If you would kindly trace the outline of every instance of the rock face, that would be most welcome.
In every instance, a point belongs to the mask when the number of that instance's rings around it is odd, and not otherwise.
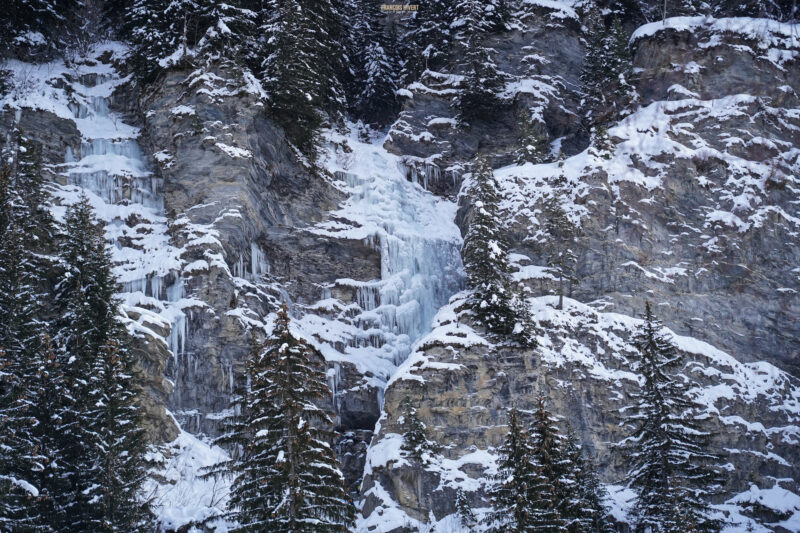
[[[494,343],[471,325],[463,293],[439,312],[434,327],[388,387],[380,428],[368,453],[364,491],[367,530],[392,532],[398,523],[380,519],[400,511],[407,519],[407,531],[432,523],[435,530],[446,530],[444,519],[455,512],[455,496],[458,488],[473,493],[475,508],[487,507],[484,493],[495,467],[492,451],[505,438],[508,408],[512,405],[524,413],[533,411],[538,395],[546,396],[549,408],[576,432],[589,455],[595,460],[605,482],[614,485],[625,475],[625,458],[612,447],[632,429],[622,424],[620,409],[628,404],[630,392],[639,388],[641,377],[630,371],[630,356],[636,352],[628,341],[639,320],[614,313],[603,313],[568,299],[562,312],[556,309],[556,297],[539,297],[531,300],[544,332],[535,351]],[[697,384],[695,392],[707,410],[707,430],[714,432],[713,448],[724,452],[726,468],[735,474],[728,477],[725,493],[734,494],[753,484],[770,489],[777,478],[784,489],[798,491],[797,423],[800,418],[800,382],[764,363],[740,363],[727,354],[693,338],[675,336],[674,341],[685,359],[683,373]],[[429,430],[428,437],[442,445],[442,453],[428,465],[421,465],[397,453],[402,442],[401,402],[409,397]],[[767,519],[777,521],[787,518],[773,515]],[[734,513],[729,516],[735,522],[740,518]]]
[[[789,511],[763,508],[757,501],[758,490],[798,490],[797,411],[800,339],[798,276],[798,124],[798,46],[789,26],[763,20],[689,18],[640,28],[631,39],[641,107],[609,130],[609,148],[575,146],[564,160],[547,165],[510,166],[497,170],[516,280],[526,287],[544,331],[538,350],[525,351],[497,343],[471,328],[460,298],[441,310],[434,329],[387,388],[380,428],[368,452],[363,489],[366,531],[449,531],[457,488],[468,492],[475,508],[487,505],[483,492],[495,466],[492,451],[503,439],[508,408],[531,409],[537,394],[546,395],[551,409],[577,432],[608,484],[621,482],[625,460],[610,446],[627,435],[618,415],[640,378],[629,371],[627,340],[646,299],[656,303],[656,312],[676,334],[675,341],[685,357],[684,374],[698,385],[694,392],[708,408],[708,429],[715,433],[714,448],[727,454],[729,481],[717,503],[727,519],[745,529],[751,516],[777,531],[792,530]],[[485,145],[469,140],[459,145],[447,139],[473,139],[470,127],[441,133],[426,129],[425,120],[443,114],[442,91],[435,94],[427,80],[444,80],[433,72],[415,90],[390,134],[389,147],[425,159],[434,154],[450,168],[461,168],[475,152],[505,153],[510,139],[491,132]],[[566,292],[591,308],[570,300],[563,313],[554,309],[558,282],[545,268],[552,239],[544,232],[542,211],[559,175],[566,181],[559,201],[578,229],[576,280]],[[400,453],[399,404],[410,397],[433,438],[443,446],[443,453],[430,466],[417,464]],[[563,57],[581,53],[576,31],[562,24],[556,38],[573,31],[571,44],[558,46],[558,53],[543,45],[547,68],[572,70],[581,63]],[[465,233],[471,213],[470,181],[467,173],[460,194],[459,224]],[[547,26],[546,16],[530,19],[535,28]],[[554,136],[553,115],[544,115],[549,133]],[[549,70],[551,78],[569,79],[569,74]],[[520,33],[512,32],[509,42],[520,41]],[[561,96],[566,105],[576,100]]]
[[[172,69],[147,88],[129,84],[112,66],[118,46],[50,79],[42,87],[57,94],[61,112],[82,103],[93,120],[118,119],[135,162],[145,166],[139,179],[152,179],[152,205],[136,200],[130,180],[121,180],[119,197],[103,203],[109,237],[122,251],[160,257],[152,269],[132,274],[121,258],[125,320],[134,333],[149,437],[155,442],[174,441],[181,429],[204,438],[217,436],[251,348],[251,335],[264,335],[278,302],[289,302],[297,332],[315,342],[328,362],[332,409],[343,438],[335,445],[349,486],[362,499],[362,531],[454,531],[455,493],[461,488],[475,508],[486,507],[485,490],[496,465],[494,451],[504,436],[508,408],[530,409],[539,393],[577,433],[616,495],[626,465],[612,445],[628,434],[618,415],[641,380],[630,371],[630,336],[647,299],[675,336],[687,376],[705,407],[716,450],[725,453],[730,475],[717,509],[744,529],[753,518],[779,532],[791,516],[757,503],[768,490],[798,492],[800,425],[800,242],[800,97],[799,46],[786,25],[763,20],[684,18],[638,28],[631,40],[639,101],[609,132],[608,146],[591,145],[580,116],[579,76],[584,55],[581,22],[573,9],[554,2],[526,2],[527,10],[509,33],[488,36],[498,64],[509,76],[502,104],[490,120],[462,123],[453,104],[460,82],[459,57],[453,57],[447,74],[429,71],[402,92],[404,107],[382,145],[326,130],[317,171],[292,149],[269,115],[257,85],[222,64],[199,71]],[[471,216],[469,161],[477,154],[492,154],[507,224],[502,230],[512,247],[513,278],[523,287],[542,332],[538,349],[521,351],[473,327],[466,308],[459,249]],[[0,134],[4,139],[17,127],[41,143],[60,206],[84,184],[70,175],[89,135],[71,114],[22,105],[0,112]],[[576,280],[568,286],[565,309],[555,310],[557,281],[546,267],[553,240],[544,231],[543,206],[563,175],[559,202],[578,231]],[[429,465],[415,463],[402,454],[399,404],[409,397],[442,451]],[[511,166],[519,112],[527,107],[553,148],[552,164]],[[89,106],[88,95],[102,92],[112,110]],[[143,235],[153,235],[154,248],[142,244]]]

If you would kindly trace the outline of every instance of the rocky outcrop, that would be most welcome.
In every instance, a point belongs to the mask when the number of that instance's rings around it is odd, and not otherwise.
[[[455,494],[460,489],[472,494],[477,509],[486,507],[485,490],[495,468],[494,452],[505,436],[508,410],[512,405],[524,414],[533,412],[538,395],[546,396],[549,409],[560,417],[563,428],[571,427],[582,441],[586,452],[596,463],[604,481],[614,486],[623,478],[626,467],[624,454],[613,447],[632,430],[622,423],[621,409],[628,405],[631,392],[638,389],[643,378],[631,372],[630,358],[635,352],[628,339],[640,321],[622,315],[601,312],[568,299],[562,312],[556,309],[556,297],[538,297],[529,301],[544,330],[534,351],[497,343],[472,325],[464,294],[454,298],[439,314],[433,328],[388,387],[380,428],[368,453],[364,490],[367,531],[412,531],[426,523],[437,532],[454,510]],[[712,448],[725,456],[721,462],[729,473],[720,504],[752,485],[766,489],[776,486],[798,491],[797,424],[800,419],[800,381],[765,363],[740,363],[729,355],[691,337],[672,337],[685,359],[682,373],[697,384],[694,392],[705,410],[706,428],[714,434]],[[431,438],[441,446],[441,453],[428,464],[420,464],[398,451],[404,430],[400,404],[410,397]],[[399,522],[379,518],[401,512],[408,526],[395,528]],[[740,517],[734,509],[721,505],[719,510],[735,523]],[[782,520],[774,514],[769,520]],[[753,506],[754,516],[761,511]]]

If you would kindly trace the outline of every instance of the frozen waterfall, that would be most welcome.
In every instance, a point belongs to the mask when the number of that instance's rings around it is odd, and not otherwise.
[[[159,337],[152,326],[170,330],[165,340],[174,356],[174,373],[179,369],[178,361],[184,350],[188,322],[181,303],[184,296],[181,274],[180,251],[170,244],[162,190],[162,180],[152,173],[137,141],[139,130],[123,121],[121,116],[110,109],[113,91],[123,82],[112,66],[96,59],[76,65],[77,72],[72,73],[70,103],[66,106],[83,138],[77,151],[70,147],[66,148],[65,161],[60,170],[66,184],[55,191],[62,207],[56,213],[86,194],[97,216],[105,225],[106,236],[112,244],[111,249],[115,272],[121,283],[122,312],[129,317],[128,326],[134,335],[143,333]],[[98,59],[103,51],[102,45],[96,52]]]
[[[339,279],[335,284],[354,288],[359,311],[351,329],[342,324],[324,324],[335,333],[331,337],[346,338],[345,359],[355,363],[363,371],[386,377],[409,355],[416,341],[430,330],[433,318],[439,308],[447,303],[450,296],[462,288],[464,278],[460,255],[461,239],[459,230],[454,221],[457,208],[455,203],[435,196],[416,183],[408,181],[400,158],[386,152],[380,144],[365,143],[355,138],[347,138],[348,144],[353,150],[344,163],[334,163],[337,157],[331,157],[328,166],[337,170],[337,175],[350,197],[331,219],[336,221],[320,224],[314,232],[337,238],[359,239],[380,251],[381,263],[380,279],[366,281]],[[318,335],[320,323],[308,323]],[[329,360],[338,358],[336,354],[329,352],[325,354]],[[324,300],[331,292],[327,287],[321,296]],[[349,227],[343,228],[341,220],[351,221]]]

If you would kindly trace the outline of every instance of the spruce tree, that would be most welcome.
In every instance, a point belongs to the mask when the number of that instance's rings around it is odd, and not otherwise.
[[[568,216],[562,205],[563,198],[566,194],[566,180],[562,174],[553,181],[551,191],[543,209],[544,227],[547,234],[549,251],[547,259],[548,267],[557,275],[559,283],[558,288],[558,309],[563,309],[563,299],[565,291],[565,283],[571,285],[576,279],[574,275],[577,257],[574,251],[577,229]]]
[[[663,532],[681,530],[681,521],[691,520],[701,532],[719,531],[720,525],[708,516],[708,497],[718,488],[719,472],[715,464],[720,458],[708,450],[710,434],[702,430],[694,414],[701,407],[688,395],[688,382],[674,373],[680,368],[681,359],[670,339],[652,313],[649,301],[646,305],[644,320],[632,340],[637,352],[631,368],[643,376],[644,384],[639,392],[631,395],[633,403],[622,411],[627,424],[634,426],[633,434],[619,444],[629,454],[628,485],[638,492],[638,499],[633,512],[636,532]]]
[[[63,468],[59,438],[62,430],[60,400],[66,394],[58,367],[54,362],[46,332],[48,328],[45,318],[48,301],[46,288],[51,262],[47,254],[52,252],[53,222],[47,210],[48,196],[44,189],[36,146],[23,137],[18,137],[13,169],[7,166],[0,170],[0,346],[3,350],[3,361],[0,365],[0,410],[3,414],[1,445],[8,462],[1,470],[18,483],[6,484],[0,499],[11,498],[11,502],[2,515],[15,521],[14,530],[25,527],[37,530],[62,523],[61,501],[64,497]]]
[[[94,484],[88,488],[89,502],[96,512],[93,531],[147,531],[149,526],[149,504],[142,500],[141,490],[147,474],[144,459],[146,446],[137,399],[138,391],[132,380],[133,361],[128,350],[113,338],[102,347],[93,364],[89,380],[89,407],[86,417],[91,423],[90,429],[93,439],[95,461],[87,467],[88,473]]]
[[[401,38],[402,72],[402,78],[405,83],[410,83],[416,80],[423,71],[428,70],[437,71],[445,65],[452,42],[451,24],[454,17],[454,8],[455,0],[432,0],[425,2],[421,2],[418,10],[409,24],[410,28]]]
[[[36,517],[31,511],[33,499],[40,494],[35,483],[36,472],[41,469],[41,459],[36,441],[31,432],[35,422],[31,409],[35,398],[31,395],[31,368],[30,361],[38,348],[37,333],[40,327],[36,317],[34,280],[31,275],[34,267],[25,246],[26,236],[17,222],[14,211],[14,205],[20,201],[12,188],[10,168],[4,167],[0,172],[0,450],[0,526],[4,531],[24,530],[37,524]]]
[[[600,483],[594,466],[590,459],[586,458],[575,434],[570,430],[565,437],[564,452],[568,465],[564,478],[567,482],[562,485],[564,489],[559,504],[559,510],[566,523],[567,530],[572,533],[580,533],[588,531],[595,533],[610,533],[614,531],[609,511],[603,502],[606,498],[606,491]]]
[[[544,398],[539,396],[530,433],[531,437],[532,456],[538,477],[537,482],[530,489],[529,498],[535,531],[554,532],[563,530],[565,523],[560,513],[562,502],[567,500],[576,483],[569,468],[569,462],[563,451],[563,438],[551,414],[547,411]]]
[[[181,59],[188,60],[194,46],[204,33],[200,24],[200,6],[196,0],[133,0],[125,12],[121,33],[132,45],[129,63],[138,78],[145,83],[151,82],[165,67],[168,61],[175,63]]]
[[[335,434],[327,428],[333,424],[329,414],[314,404],[330,396],[322,356],[311,345],[291,332],[288,308],[284,303],[277,316],[272,333],[263,343],[254,343],[254,351],[246,363],[249,388],[233,399],[233,407],[239,414],[230,421],[226,432],[216,442],[233,448],[232,460],[215,466],[211,474],[233,474],[229,513],[241,525],[234,531],[251,532],[345,532],[354,524],[355,511],[345,488],[343,476],[331,445]]]
[[[619,19],[615,16],[609,24],[600,13],[598,8],[590,10],[587,23],[588,33],[585,38],[586,44],[586,54],[580,77],[584,88],[584,98],[581,105],[588,128],[607,124],[625,113],[634,99],[636,94],[631,84],[632,62],[628,45],[628,35]]]
[[[519,147],[515,152],[515,160],[517,164],[522,164],[526,163],[539,164],[543,163],[547,160],[548,152],[548,148],[546,138],[539,133],[528,109],[523,109],[520,115],[517,123],[519,142]]]
[[[428,439],[425,425],[419,418],[410,398],[406,397],[400,405],[403,419],[401,424],[404,428],[402,450],[410,457],[417,461],[427,464],[438,451],[438,446],[432,441]]]
[[[54,56],[63,52],[66,46],[64,29],[72,23],[71,15],[80,4],[74,0],[14,0],[4,4],[2,23],[3,30],[0,34],[0,56],[8,57],[16,54],[27,60],[48,61]]]
[[[117,284],[112,272],[112,261],[105,241],[103,229],[97,222],[87,198],[83,195],[78,202],[68,207],[64,224],[64,236],[59,245],[59,255],[62,271],[61,281],[57,285],[56,303],[60,314],[56,339],[70,399],[65,411],[64,458],[72,470],[70,475],[71,495],[68,505],[68,531],[102,530],[138,530],[147,509],[136,494],[143,480],[142,443],[134,391],[130,379],[131,360],[126,350],[127,334],[118,317]]]
[[[393,32],[387,35],[384,29],[386,15],[381,11],[378,3],[370,0],[362,0],[351,4],[356,11],[352,16],[352,29],[348,52],[355,78],[351,92],[355,97],[351,101],[354,114],[369,124],[382,125],[392,121],[398,106],[396,95],[399,72],[399,61],[396,48],[396,38]]]
[[[67,521],[67,511],[65,505],[70,493],[69,477],[70,470],[64,459],[64,442],[61,434],[68,430],[65,424],[65,409],[70,399],[58,359],[48,336],[43,334],[40,347],[34,358],[30,361],[31,375],[29,379],[29,388],[31,395],[31,408],[30,413],[35,422],[30,429],[39,451],[39,467],[36,472],[36,483],[39,493],[31,509],[36,518],[38,527],[43,530],[59,530]]]
[[[513,408],[509,411],[508,432],[499,450],[498,472],[488,493],[493,511],[487,516],[486,525],[491,533],[514,532],[531,532],[536,530],[537,515],[534,510],[534,505],[531,499],[532,491],[540,487],[543,480],[537,471],[538,467],[533,457],[534,450],[530,435],[519,419],[519,412]]]
[[[289,140],[302,152],[313,159],[316,154],[317,135],[327,116],[334,124],[339,122],[346,105],[341,79],[342,73],[346,70],[342,20],[337,1],[329,0],[268,0],[264,9],[268,17],[260,30],[265,36],[265,57],[261,66],[261,79],[268,94],[272,116],[285,131]]]
[[[462,527],[472,530],[477,526],[477,519],[470,503],[464,491],[460,487],[457,491],[455,504],[457,513]]]
[[[486,44],[487,34],[493,30],[504,27],[505,22],[502,18],[505,8],[501,9],[498,2],[485,2],[478,0],[458,0],[454,8],[455,14],[451,28],[457,48],[464,57],[462,68],[464,75],[458,98],[459,115],[466,122],[476,119],[488,119],[501,102],[501,95],[506,80],[493,59],[494,50]]]
[[[471,306],[478,322],[494,333],[504,335],[512,333],[516,320],[515,314],[512,308],[512,298],[508,286],[508,277],[509,267],[507,255],[507,247],[499,231],[502,226],[498,212],[499,195],[491,166],[487,158],[479,157],[473,162],[472,173],[474,206],[472,216],[462,250],[462,255],[467,273],[467,282],[474,292]]]

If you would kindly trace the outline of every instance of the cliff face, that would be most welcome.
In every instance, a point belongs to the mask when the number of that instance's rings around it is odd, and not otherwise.
[[[241,375],[254,330],[263,336],[281,299],[290,303],[297,332],[315,342],[329,363],[330,405],[343,436],[337,446],[349,484],[362,500],[363,531],[459,531],[453,514],[456,489],[481,509],[510,406],[529,410],[538,394],[578,433],[616,499],[619,519],[628,493],[620,486],[626,460],[613,447],[629,430],[620,425],[620,411],[642,379],[630,371],[630,336],[647,299],[673,333],[695,393],[705,406],[715,449],[725,453],[729,477],[717,509],[740,528],[792,530],[799,517],[800,444],[800,320],[800,209],[798,202],[800,163],[800,45],[790,26],[766,20],[679,18],[637,29],[631,40],[639,101],[609,132],[608,148],[591,147],[579,113],[579,75],[585,52],[577,13],[568,7],[540,1],[510,32],[490,37],[499,65],[510,77],[496,113],[486,122],[460,123],[453,102],[460,76],[429,71],[401,93],[405,106],[384,140],[325,130],[317,171],[289,147],[281,130],[268,119],[258,85],[220,64],[201,71],[172,69],[146,88],[132,85],[116,67],[126,51],[120,44],[103,45],[81,63],[15,71],[26,80],[1,102],[0,132],[5,139],[17,127],[39,142],[53,180],[56,215],[81,192],[88,193],[113,243],[124,316],[135,340],[150,437],[181,459],[165,470],[166,485],[189,486],[205,506],[204,484],[182,462],[205,446],[189,435],[215,437]],[[469,161],[477,152],[493,155],[517,282],[524,285],[541,333],[537,350],[522,350],[503,344],[472,325],[464,312],[463,271],[458,250],[471,215]],[[577,271],[563,310],[555,309],[556,280],[544,267],[550,246],[542,228],[542,207],[559,175],[567,184],[562,206],[579,229]],[[399,404],[410,397],[442,452],[430,465],[415,464],[400,453]],[[563,160],[541,165],[512,165],[518,113],[528,107]],[[120,156],[114,168],[94,168],[91,155]],[[181,493],[162,505],[189,505]],[[210,497],[205,516],[213,515],[220,498]],[[787,504],[769,506],[779,491]]]
[[[537,394],[545,394],[554,412],[578,432],[619,502],[627,497],[620,483],[625,459],[612,447],[630,430],[620,425],[620,410],[642,378],[630,372],[628,337],[647,299],[676,335],[675,342],[683,352],[685,375],[698,385],[695,392],[708,408],[708,429],[715,432],[714,447],[728,455],[729,482],[718,502],[720,513],[744,530],[752,515],[771,530],[793,530],[792,511],[762,505],[759,495],[782,489],[797,491],[798,354],[798,181],[798,44],[790,26],[764,20],[683,18],[641,27],[631,38],[639,104],[609,132],[611,147],[585,149],[584,138],[568,124],[577,98],[568,91],[583,52],[574,27],[551,23],[558,11],[544,12],[525,33],[513,32],[508,40],[524,46],[541,31],[556,45],[538,45],[542,67],[510,83],[508,87],[559,86],[565,90],[538,93],[548,134],[569,157],[551,164],[510,166],[497,170],[516,270],[513,277],[527,286],[543,330],[539,349],[530,352],[495,344],[471,327],[459,297],[439,312],[433,329],[388,386],[379,430],[369,452],[363,486],[367,530],[396,531],[430,527],[439,532],[453,526],[456,490],[465,490],[475,508],[485,506],[485,482],[495,469],[491,450],[503,441],[507,408],[532,409]],[[452,95],[440,89],[443,78],[428,73],[410,96],[388,139],[388,147],[452,169],[478,151],[492,155],[501,163],[513,142],[491,128],[508,121],[502,111],[491,126],[440,131],[433,127]],[[562,206],[579,227],[576,281],[569,286],[570,299],[562,312],[554,309],[558,281],[543,268],[549,249],[541,212],[559,175],[567,181]],[[445,448],[431,466],[410,462],[399,450],[402,431],[400,403],[410,397],[431,436]],[[459,195],[459,223],[464,234],[470,217],[470,186],[468,175]],[[520,89],[510,97],[508,113],[529,94]]]

